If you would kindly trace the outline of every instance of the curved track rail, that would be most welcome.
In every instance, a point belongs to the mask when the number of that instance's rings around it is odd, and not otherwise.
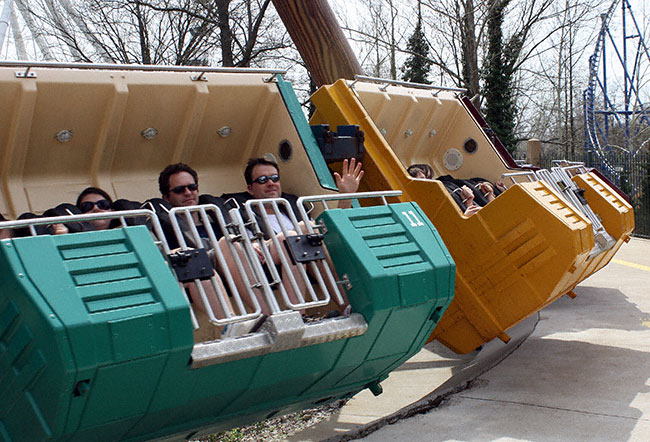
[[[650,62],[650,53],[628,0],[613,0],[607,11],[601,15],[602,23],[593,53],[589,59],[589,84],[584,92],[585,142],[585,151],[595,152],[601,165],[601,169],[614,182],[619,183],[623,177],[620,168],[615,167],[607,157],[607,153],[617,150],[622,151],[633,157],[647,145],[650,138],[647,133],[650,128],[650,110],[644,101],[641,86],[642,67]],[[621,19],[619,32],[614,24],[614,19]],[[630,182],[633,193],[637,186]],[[622,7],[619,15],[616,11],[619,5]]]

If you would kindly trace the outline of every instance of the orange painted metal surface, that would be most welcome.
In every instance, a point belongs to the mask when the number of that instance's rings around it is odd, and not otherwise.
[[[457,265],[456,291],[454,300],[439,323],[432,336],[456,352],[467,353],[496,337],[507,341],[509,328],[570,291],[584,278],[591,266],[599,267],[588,258],[594,244],[591,222],[542,181],[514,183],[508,190],[471,217],[465,217],[440,181],[412,179],[406,172],[404,160],[400,159],[358,97],[345,81],[340,81],[320,89],[311,97],[317,109],[311,124],[328,124],[333,127],[346,124],[358,124],[365,134],[365,149],[363,190],[401,189],[403,201],[416,201],[437,228]],[[470,127],[472,118],[458,100],[459,106],[448,118],[466,118]],[[395,119],[402,118],[404,112],[396,112]],[[414,116],[416,111],[408,110]]]

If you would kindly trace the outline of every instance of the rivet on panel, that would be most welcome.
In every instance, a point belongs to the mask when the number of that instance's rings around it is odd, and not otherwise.
[[[383,136],[386,136],[387,132],[388,131],[384,128],[383,127],[380,131]]]
[[[429,134],[430,137],[432,137],[436,135],[437,133],[435,129],[432,129]]]
[[[404,137],[409,137],[413,135],[413,131],[411,129],[407,129],[409,130],[406,130],[404,135],[406,136]]]
[[[217,130],[217,134],[224,138],[228,136],[232,133],[232,129],[228,126],[224,126]]]
[[[145,139],[150,140],[154,138],[158,135],[158,130],[152,127],[150,127],[141,131],[141,134]]]
[[[23,278],[26,276],[22,273],[18,273],[18,277]]]
[[[72,131],[65,129],[60,131],[55,135],[55,139],[62,143],[68,142],[72,137]]]

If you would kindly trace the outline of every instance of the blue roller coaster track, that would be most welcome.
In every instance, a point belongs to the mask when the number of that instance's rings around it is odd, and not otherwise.
[[[594,52],[589,59],[589,83],[584,95],[585,139],[585,151],[595,155],[601,165],[600,169],[617,184],[628,179],[622,175],[623,167],[615,166],[609,159],[614,152],[618,151],[633,159],[650,144],[650,103],[644,102],[642,70],[650,66],[650,53],[628,0],[613,0],[606,13],[601,14],[602,21]],[[628,188],[634,193],[637,187],[636,183],[630,182]],[[620,14],[617,14],[617,8],[620,4]],[[645,93],[646,100],[650,94]]]

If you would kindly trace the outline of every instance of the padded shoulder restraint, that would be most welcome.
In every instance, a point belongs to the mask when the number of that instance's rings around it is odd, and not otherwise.
[[[154,211],[158,217],[164,234],[170,249],[175,249],[181,247],[174,232],[169,212],[172,208],[170,204],[161,198],[152,198],[147,200],[142,204],[142,208],[148,209]],[[193,239],[186,221],[183,217],[178,217],[179,226],[182,232],[185,241],[189,247],[198,248],[202,248],[202,244],[197,245]]]
[[[52,228],[49,226],[40,225],[38,226],[34,226],[37,235],[52,234],[54,233]],[[32,235],[28,227],[14,229],[14,237],[27,237]],[[31,212],[26,212],[22,214],[16,219],[21,220],[39,218],[41,217]]]
[[[118,211],[136,210],[143,208],[143,204],[139,202],[125,199],[119,199],[114,201],[112,205],[113,210]],[[126,218],[125,221],[128,226],[139,225],[147,225],[147,217],[135,217],[133,218]],[[111,220],[110,228],[120,227],[121,223],[118,219]]]
[[[461,209],[462,212],[464,212],[466,208],[462,201],[462,198],[460,194],[460,187],[453,181],[455,181],[450,175],[447,175],[436,178],[443,184],[454,200]]]
[[[222,214],[224,218],[225,223],[228,224],[232,222],[229,212],[232,209],[237,207],[222,197],[218,197],[208,194],[201,194],[198,200],[200,204],[211,204],[215,205],[219,209]],[[211,219],[213,229],[218,239],[225,235],[220,228],[216,218],[212,212],[208,212]]]
[[[479,177],[475,177],[470,180],[477,184],[481,183],[482,182],[486,182],[493,186],[495,196],[499,196],[502,192],[503,191],[499,190],[495,184],[484,178]]]
[[[472,180],[468,180],[456,179],[449,175],[445,175],[437,178],[444,183],[452,183],[459,187],[466,186],[473,192],[474,196],[474,202],[480,206],[485,206],[489,202],[484,196],[480,190]],[[447,184],[444,185],[447,187]],[[462,205],[462,198],[461,203]],[[463,209],[464,211],[464,204]]]
[[[83,212],[75,205],[67,203],[62,203],[55,207],[47,210],[43,213],[43,217],[67,216],[72,215],[79,215]],[[81,222],[69,222],[65,223],[69,233],[75,233],[94,230],[93,225],[86,221]]]

